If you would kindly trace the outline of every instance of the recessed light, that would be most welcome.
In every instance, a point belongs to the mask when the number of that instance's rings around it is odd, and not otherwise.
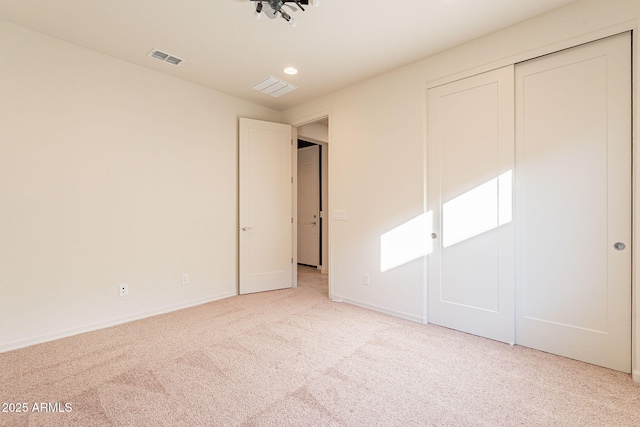
[[[289,75],[294,75],[298,73],[298,70],[295,68],[292,67],[288,67],[284,69],[284,73],[285,73]]]

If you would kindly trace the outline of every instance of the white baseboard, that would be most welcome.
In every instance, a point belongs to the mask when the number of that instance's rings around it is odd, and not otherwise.
[[[105,321],[71,328],[45,334],[0,345],[0,353],[6,352],[67,337],[119,325],[133,321],[151,317],[200,305],[238,295],[238,292],[230,292],[210,297],[186,302],[163,307]]]
[[[639,383],[640,383],[640,370],[635,370],[633,371],[632,372],[632,378],[634,382]]]
[[[336,302],[342,302],[347,303],[379,312],[397,317],[414,322],[419,323],[423,322],[422,316],[418,316],[403,312],[389,309],[372,304],[367,303],[357,300],[333,294],[331,299]]]

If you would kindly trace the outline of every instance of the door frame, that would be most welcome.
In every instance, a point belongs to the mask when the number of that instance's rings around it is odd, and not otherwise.
[[[307,137],[303,139],[322,146],[322,175],[323,183],[327,197],[323,196],[324,210],[321,205],[322,216],[322,233],[321,237],[323,248],[326,248],[326,253],[322,253],[322,273],[328,274],[328,293],[330,300],[332,297],[332,271],[333,271],[331,259],[331,224],[329,212],[331,212],[331,154],[330,145],[332,136],[331,117],[331,111],[322,111],[315,114],[292,120],[290,122],[295,135],[295,142],[298,139],[297,128],[309,124],[323,120],[328,120],[328,132],[327,141],[322,141]],[[294,184],[293,188],[294,196],[294,244],[293,248],[294,252],[294,264],[297,265],[297,155],[293,155],[292,173],[294,178]],[[294,270],[295,279],[294,286],[297,286],[297,275]],[[297,142],[294,149],[297,151]]]
[[[640,26],[640,20],[636,19],[565,39],[531,50],[514,54],[497,61],[488,63],[425,82],[423,96],[423,105],[426,110],[426,93],[428,89],[506,66],[529,60],[626,32],[631,32],[632,44],[631,52],[632,76],[632,115],[631,119],[632,131],[631,135],[632,155],[632,200],[631,204],[632,232],[631,297],[632,311],[631,339],[632,355],[632,371],[631,375],[634,381],[640,383],[640,250],[635,249],[640,247],[640,233],[636,233],[640,219],[640,150],[637,145],[636,133],[640,122],[640,109],[636,104],[636,100],[640,98],[640,87],[636,77],[640,68],[639,51],[638,45],[640,41],[638,30]],[[428,257],[424,257],[423,265],[423,324],[429,324],[428,297]],[[423,175],[427,185],[428,157],[428,143],[425,124],[423,143]],[[423,193],[423,204],[426,211],[429,194],[425,184]]]
[[[318,155],[316,167],[318,168],[312,187],[315,186],[317,190],[316,208],[316,215],[313,216],[316,218],[317,236],[316,248],[318,252],[316,267],[321,268],[322,266],[322,226],[323,222],[322,213],[322,188],[321,177],[322,173],[321,168],[322,144],[316,142],[306,141],[311,138],[301,136],[297,141],[298,146],[297,153],[299,157],[302,150],[316,149]],[[304,142],[311,145],[300,147],[300,141]],[[300,174],[299,163],[298,165],[297,174]],[[297,204],[296,208],[299,209],[299,205]],[[298,234],[298,239],[300,238],[300,234]],[[297,188],[301,188],[299,184]],[[302,265],[306,265],[304,262]],[[312,263],[308,265],[314,265]]]

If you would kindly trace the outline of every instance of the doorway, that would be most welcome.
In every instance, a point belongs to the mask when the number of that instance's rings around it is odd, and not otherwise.
[[[329,200],[329,118],[325,116],[296,126],[298,144],[296,198],[297,227],[296,236],[297,241],[296,250],[298,268],[300,272],[300,266],[309,266],[328,278],[330,257],[329,242],[329,231],[330,225],[328,220]]]
[[[329,134],[329,116],[320,116],[312,120],[300,123],[295,126],[243,118],[239,119],[239,157],[238,286],[240,294],[287,288],[297,286],[297,248],[298,244],[297,227],[297,145],[293,143],[298,138],[319,147],[319,210],[315,217],[319,235],[318,262],[314,268],[326,278],[327,293],[330,297],[329,262],[329,224],[323,220],[329,208],[329,152],[328,148]]]
[[[321,240],[322,220],[320,216],[322,200],[321,171],[321,156],[322,146],[298,139],[298,145],[297,156],[298,160],[297,169],[297,175],[298,179],[297,188],[297,264],[307,266],[321,268],[322,262],[322,244]]]

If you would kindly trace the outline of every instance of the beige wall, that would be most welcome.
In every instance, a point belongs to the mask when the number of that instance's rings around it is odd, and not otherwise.
[[[333,297],[418,321],[429,319],[426,309],[427,269],[424,258],[381,273],[379,239],[381,234],[422,213],[426,208],[425,86],[467,76],[638,27],[640,4],[637,0],[584,0],[435,55],[361,83],[283,112],[283,119],[291,123],[302,122],[304,118],[330,111],[330,210],[348,210],[348,221],[331,221],[331,263],[330,274]],[[634,350],[640,350],[640,324],[634,314]],[[640,381],[640,351],[634,352],[634,377]],[[370,286],[362,286],[362,274],[370,274]],[[638,312],[640,305],[637,297],[634,301],[634,313]],[[634,218],[640,219],[637,201]],[[640,266],[637,250],[634,266]],[[637,80],[637,64],[635,60],[634,71]],[[640,193],[636,190],[636,201],[640,200]],[[639,289],[634,278],[634,289]],[[639,243],[634,234],[635,245]]]
[[[0,351],[179,307],[236,294],[237,162],[237,120],[239,116],[278,121],[280,113],[240,100],[0,21],[0,270]],[[119,283],[128,283],[130,296],[119,298],[116,289]],[[190,285],[180,286],[182,272],[190,273]]]
[[[297,134],[299,138],[312,142],[321,143],[328,143],[328,124],[314,122],[297,127]]]

